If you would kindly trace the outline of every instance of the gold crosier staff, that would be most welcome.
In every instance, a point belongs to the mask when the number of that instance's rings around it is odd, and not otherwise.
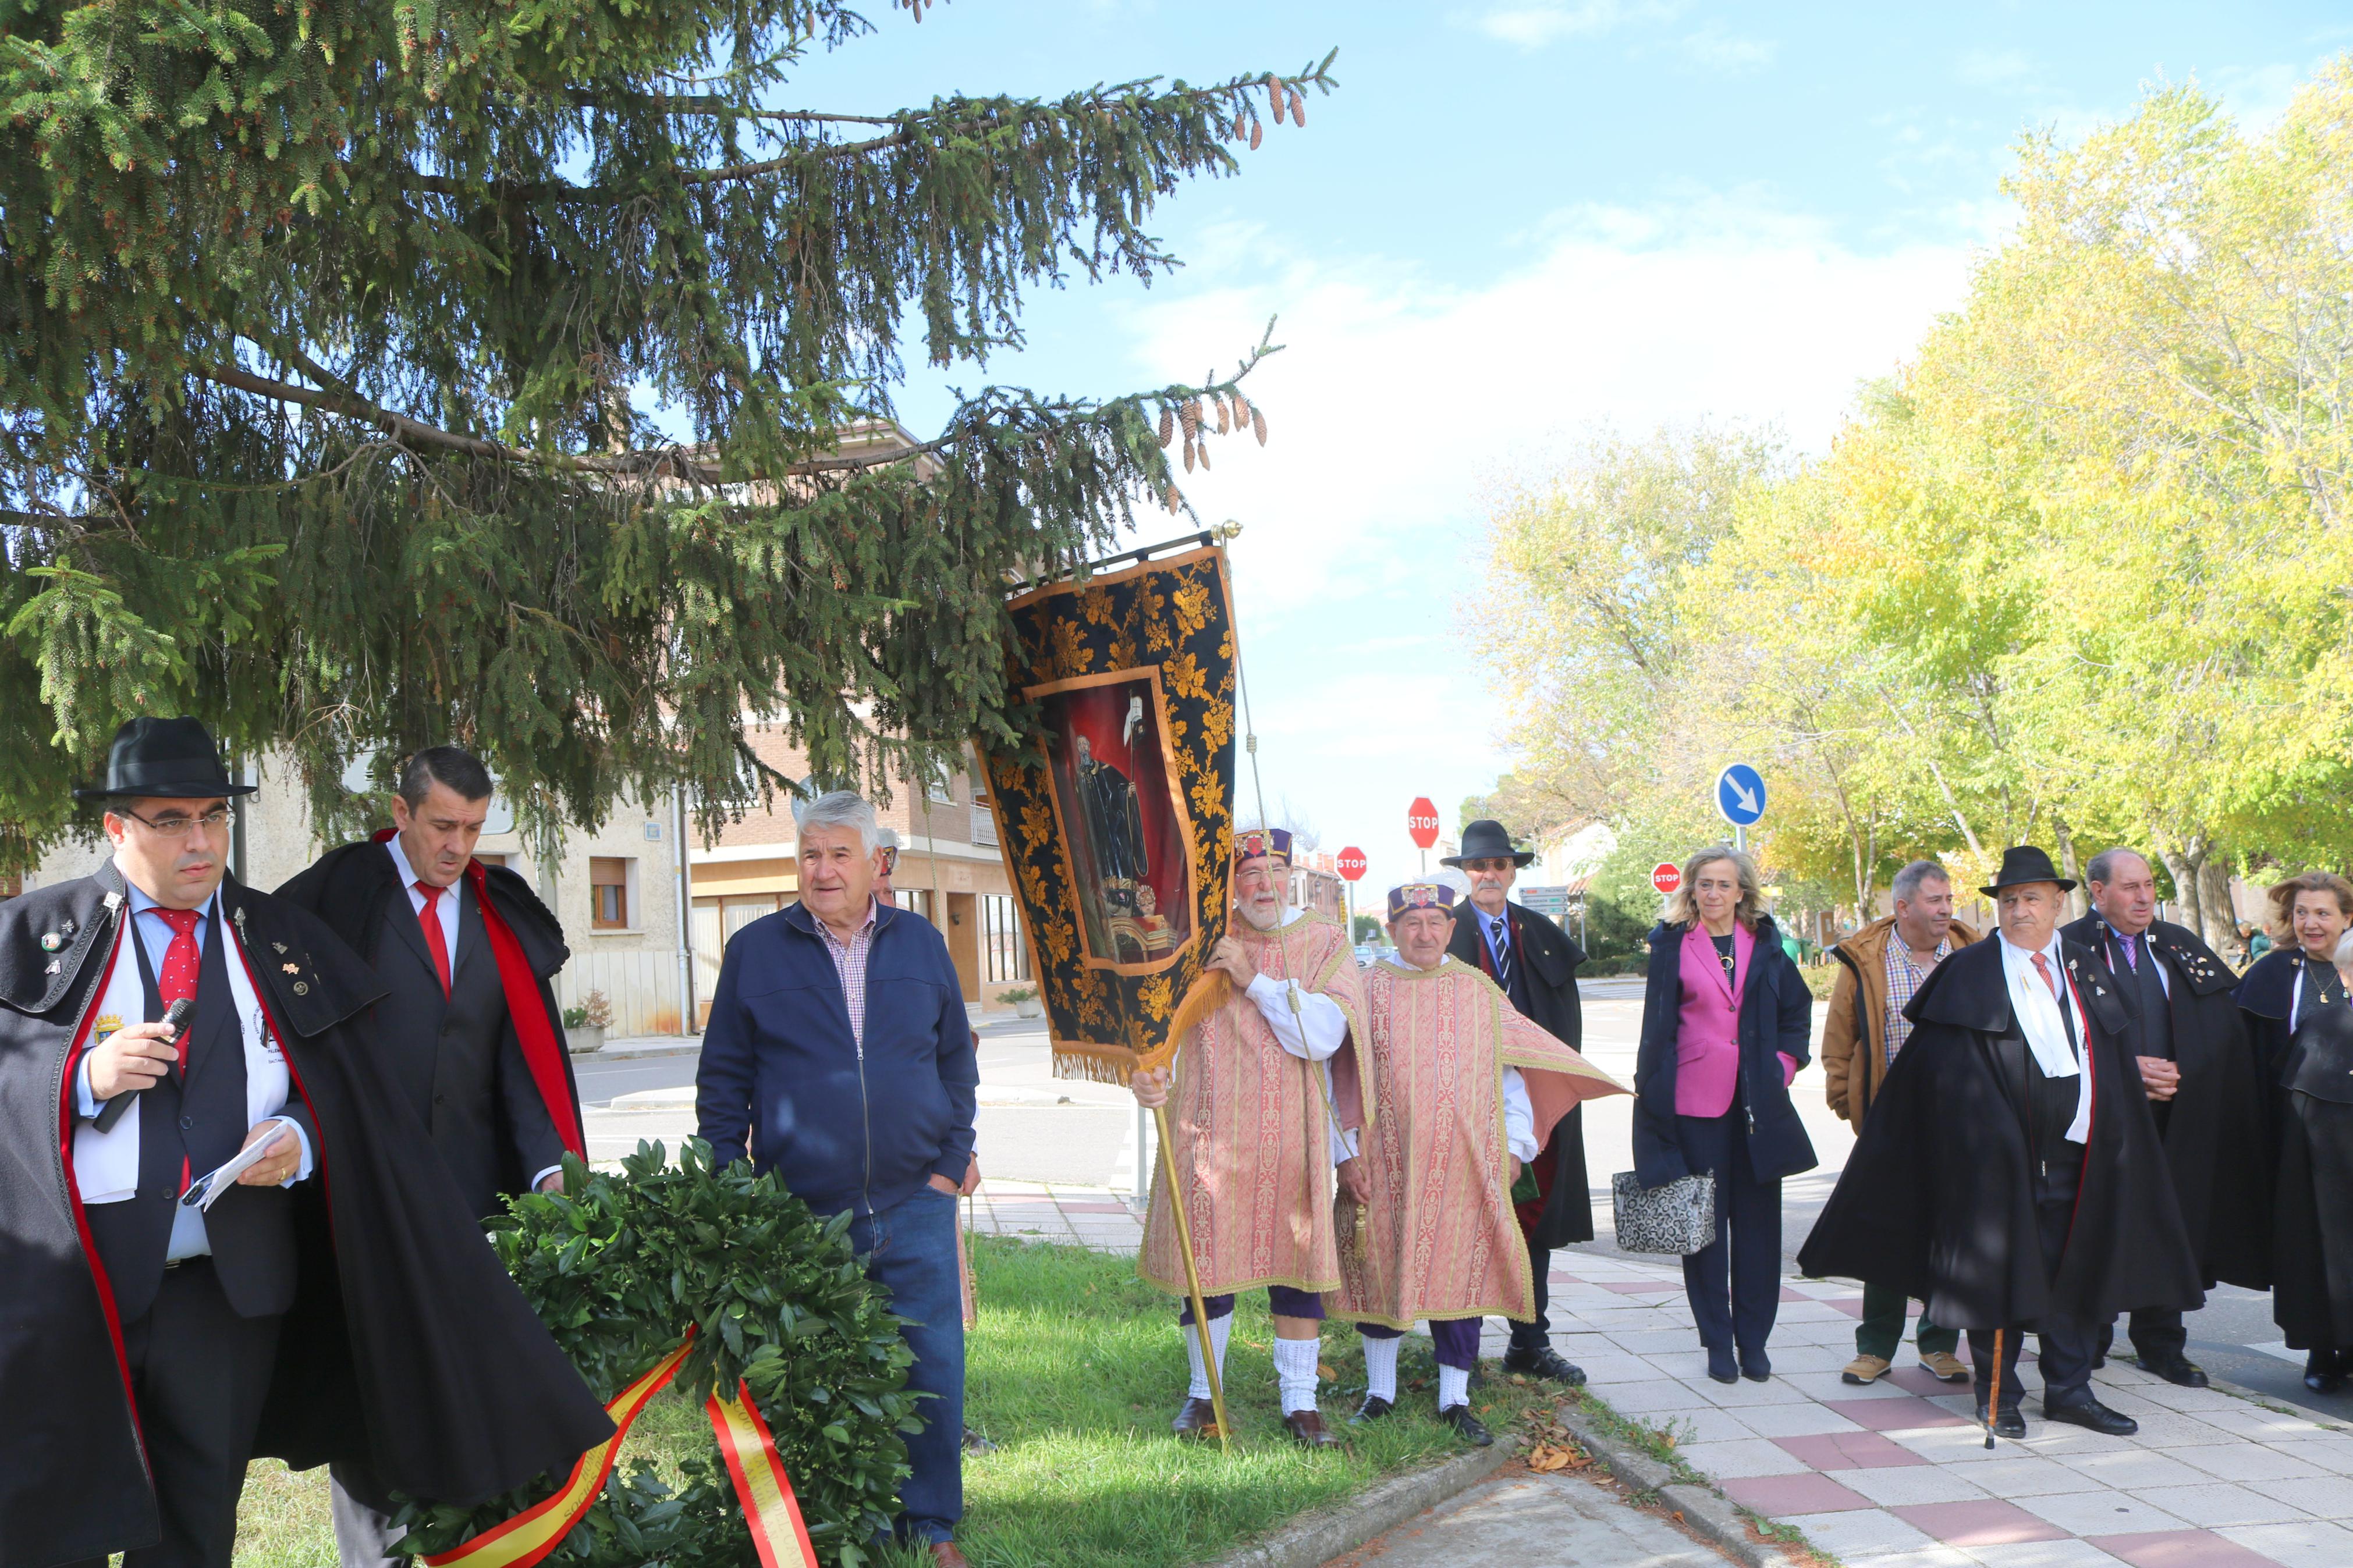
[[[1207,1374],[1221,1450],[1230,1450],[1229,1425],[1195,1253],[1190,1239],[1188,1218],[1172,1162],[1166,1156],[1173,1142],[1165,1100],[1153,1109],[1161,1171],[1187,1277],[1187,1291]],[[1138,1051],[1134,1072],[1170,1069],[1172,1083],[1175,1057],[1184,1037],[1231,997],[1232,984],[1222,971],[1205,973],[1188,991],[1176,1011],[1158,1047]],[[1245,737],[1261,828],[1271,833],[1257,757],[1258,746],[1238,644],[1235,665],[1244,719]],[[1275,933],[1287,980],[1293,978],[1284,926],[1280,920]],[[1296,986],[1287,983],[1284,990],[1296,1025],[1302,1021]],[[1218,531],[1220,541],[1230,541],[1241,529],[1230,521]],[[1141,1035],[1140,1024],[1130,1020],[1131,1041]],[[1289,904],[1289,888],[1284,887],[1284,904]]]

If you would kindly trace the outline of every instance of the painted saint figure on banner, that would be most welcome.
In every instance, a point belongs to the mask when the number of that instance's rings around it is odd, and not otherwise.
[[[1178,951],[1190,931],[1190,868],[1166,758],[1159,698],[1150,672],[1113,672],[1039,693],[1048,720],[1056,796],[1083,920],[1085,947],[1090,962],[1124,965],[1153,963]]]

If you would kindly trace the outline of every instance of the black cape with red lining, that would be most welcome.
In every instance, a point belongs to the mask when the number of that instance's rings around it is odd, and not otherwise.
[[[518,873],[501,866],[480,866],[480,891],[514,936],[548,1026],[535,1046],[516,1019],[527,1062],[536,1054],[543,1058],[532,1065],[552,1122],[575,1152],[585,1152],[576,1141],[584,1125],[576,1083],[551,980],[570,957],[560,923]],[[400,919],[415,920],[389,855],[378,847],[391,833],[385,829],[370,838],[336,847],[280,887],[275,894],[317,915],[358,955],[375,952],[386,921],[397,911]],[[510,1147],[501,1147],[501,1191],[512,1194],[527,1192],[532,1173],[520,1168]],[[561,1090],[549,1090],[560,1079]]]
[[[1967,945],[1936,966],[1905,1011],[1916,1026],[1892,1066],[1832,1194],[1799,1256],[1807,1276],[1852,1278],[1901,1290],[1924,1301],[1939,1326],[1971,1331],[2033,1323],[2053,1310],[2078,1322],[2101,1322],[2137,1308],[2196,1308],[2203,1302],[2199,1269],[2137,1068],[2126,1061],[2123,1002],[2099,963],[2080,944],[2063,941],[2063,962],[2087,1015],[2094,1103],[2075,1217],[2056,1277],[2045,1275],[2038,1243],[2026,1122],[2028,1045],[2009,1000],[1998,939]]]
[[[284,901],[225,880],[223,911],[245,931],[257,987],[317,1122],[322,1174],[297,1187],[301,1284],[281,1328],[275,1375],[256,1451],[301,1468],[344,1458],[364,1462],[402,1491],[464,1506],[569,1465],[613,1430],[600,1405],[507,1276],[415,1116],[375,1063],[364,1011],[377,993],[370,970],[319,921]],[[160,1530],[100,1270],[85,1248],[61,1145],[61,1089],[69,1051],[129,905],[111,863],[96,875],[0,901],[0,1564],[40,1568],[154,1544]]]

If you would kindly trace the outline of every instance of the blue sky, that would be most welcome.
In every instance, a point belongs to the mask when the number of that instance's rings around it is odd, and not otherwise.
[[[2197,79],[2252,125],[2274,119],[2314,65],[2353,45],[2353,18],[2323,5],[1732,6],[1660,0],[1504,0],[1474,5],[1160,4],[1154,0],[951,0],[916,24],[876,7],[878,33],[809,68],[785,97],[803,106],[865,112],[958,90],[1039,93],[1155,74],[1198,81],[1299,68],[1337,45],[1341,92],[1310,101],[1308,127],[1275,126],[1236,179],[1192,184],[1159,207],[1153,226],[1189,265],[1149,289],[1128,280],[1043,295],[1031,306],[1028,350],[908,387],[901,416],[927,434],[951,406],[946,387],[997,381],[1109,395],[1229,364],[1271,314],[1287,350],[1249,384],[1271,421],[1269,447],[1219,444],[1217,469],[1185,487],[1205,519],[1243,521],[1233,563],[1268,797],[1314,824],[1326,847],[1364,847],[1374,889],[1413,871],[1404,808],[1426,793],[1447,813],[1509,765],[1504,710],[1461,624],[1482,580],[1482,487],[1535,470],[1583,431],[1715,419],[1778,426],[1800,451],[1825,447],[1859,381],[1894,370],[1938,314],[1960,302],[1972,255],[1999,241],[2008,216],[1998,184],[2021,132],[2045,127],[2068,139],[2129,110],[2148,84]]]

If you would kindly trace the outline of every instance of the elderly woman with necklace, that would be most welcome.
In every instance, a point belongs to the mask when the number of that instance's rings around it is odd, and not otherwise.
[[[1746,855],[1721,843],[1694,854],[1662,923],[1653,930],[1636,1079],[1633,1145],[1637,1179],[1645,1189],[1703,1173],[1715,1179],[1716,1230],[1713,1244],[1683,1260],[1686,1292],[1713,1379],[1723,1384],[1770,1377],[1766,1344],[1777,1315],[1781,1267],[1780,1181],[1815,1166],[1816,1156],[1788,1092],[1788,1084],[1809,1058],[1811,996],[1765,913],[1756,869]]]

